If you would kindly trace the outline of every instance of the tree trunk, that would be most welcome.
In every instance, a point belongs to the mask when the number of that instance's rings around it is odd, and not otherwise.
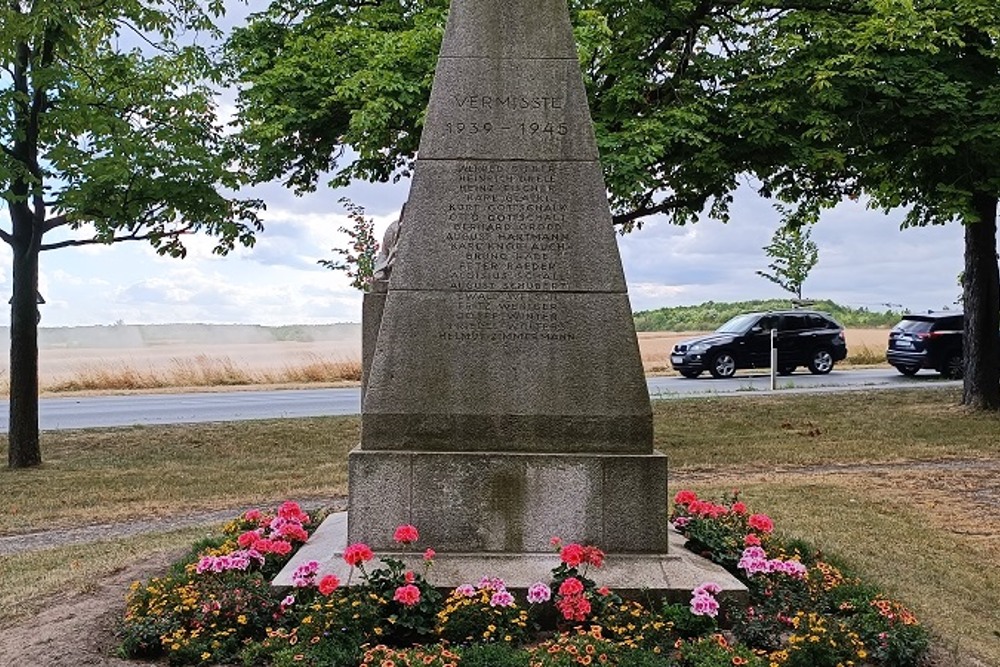
[[[998,197],[976,192],[972,201],[980,220],[965,225],[964,323],[964,379],[962,404],[977,410],[1000,410],[1000,271],[998,267],[996,238]]]
[[[15,233],[13,244],[13,296],[11,304],[10,347],[10,383],[9,442],[8,463],[10,468],[22,468],[41,465],[38,417],[38,352],[37,337],[38,309],[37,298],[39,243],[33,232],[33,214],[27,206],[12,205],[10,212]],[[29,230],[21,235],[16,232],[22,230]]]

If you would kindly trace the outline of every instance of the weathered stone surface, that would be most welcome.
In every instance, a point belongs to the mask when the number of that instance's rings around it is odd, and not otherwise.
[[[596,160],[598,156],[584,89],[576,58],[560,60],[443,59],[439,61],[420,147],[419,159],[471,159]]]
[[[651,421],[647,390],[633,332],[620,324],[631,315],[626,295],[599,293],[564,293],[401,291],[390,294],[383,320],[394,324],[382,327],[372,375],[365,398],[362,440],[364,449],[574,452],[651,452]],[[419,354],[399,353],[419,349]]]
[[[626,293],[626,288],[608,206],[600,165],[595,162],[446,161],[421,163],[413,181],[407,206],[407,231],[400,240],[399,257],[417,258],[407,262],[400,261],[392,276],[392,290],[487,291],[557,291]],[[627,329],[631,320],[608,324]]]
[[[448,37],[442,45],[440,58],[507,58],[522,59],[561,58],[576,59],[576,48],[565,3],[545,1],[537,2],[482,0],[465,0],[461,2],[451,2]]]
[[[356,449],[349,455],[351,518],[349,529],[351,541],[365,541],[376,549],[391,550],[393,529],[404,522],[418,526],[426,543],[441,552],[494,552],[525,553],[550,551],[550,537],[595,544],[620,553],[661,553],[666,551],[667,503],[666,492],[667,460],[663,454],[629,455],[470,453],[438,452],[381,452]],[[366,507],[365,519],[356,522],[353,511]]]
[[[379,329],[386,299],[387,281],[374,281],[372,289],[363,295],[362,310],[362,356],[361,395],[364,396],[366,389],[378,336]]]

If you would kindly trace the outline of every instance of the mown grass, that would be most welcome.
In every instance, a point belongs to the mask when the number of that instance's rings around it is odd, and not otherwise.
[[[0,558],[0,610],[0,626],[11,621],[33,615],[43,608],[55,592],[65,596],[72,596],[93,591],[104,580],[139,562],[149,562],[152,569],[161,571],[151,572],[151,576],[158,576],[165,572],[173,558],[179,557],[196,541],[210,531],[202,527],[86,544],[59,547],[42,551],[11,555]],[[123,599],[130,581],[121,581]]]
[[[991,664],[1000,664],[1000,574],[995,561],[1000,549],[1000,515],[997,511],[1000,416],[968,413],[958,406],[958,390],[938,389],[676,399],[654,402],[655,442],[669,456],[671,493],[688,486],[703,495],[739,489],[754,508],[772,514],[779,528],[843,559],[913,607],[946,642]],[[275,503],[286,498],[306,499],[346,493],[346,454],[359,438],[359,418],[345,417],[43,433],[44,465],[37,469],[0,472],[4,512],[0,514],[0,534],[133,518],[167,517],[197,510]],[[59,586],[43,577],[54,559],[71,557],[62,550],[0,559],[4,608]],[[103,572],[105,557],[92,558],[87,549],[71,552],[83,571]],[[893,466],[894,462],[923,462],[919,465]]]

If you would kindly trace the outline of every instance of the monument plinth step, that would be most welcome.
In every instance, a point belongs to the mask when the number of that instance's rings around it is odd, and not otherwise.
[[[658,554],[634,554],[608,553],[603,567],[590,569],[587,575],[601,586],[606,586],[622,597],[642,601],[648,598],[687,602],[693,589],[709,580],[721,586],[720,600],[746,601],[747,590],[742,583],[722,568],[684,548],[684,537],[669,528],[669,552]],[[461,584],[475,584],[485,576],[501,577],[511,592],[523,598],[528,588],[536,582],[551,582],[551,570],[559,564],[559,556],[551,548],[546,552],[508,553],[471,552],[437,553],[427,576],[429,582],[446,594]],[[328,517],[273,581],[274,586],[292,586],[292,574],[297,567],[312,560],[320,562],[319,577],[334,573],[342,582],[361,583],[360,572],[352,572],[342,557],[348,543],[348,513],[336,513]],[[401,553],[398,548],[392,551],[376,551],[376,555],[402,560],[414,572],[424,572],[423,547]],[[377,558],[365,567],[370,570],[382,566]],[[434,544],[422,536],[419,544],[435,548]]]

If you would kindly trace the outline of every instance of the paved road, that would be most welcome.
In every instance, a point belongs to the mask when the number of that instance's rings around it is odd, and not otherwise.
[[[360,410],[359,388],[208,392],[168,394],[135,394],[115,396],[61,397],[40,399],[40,425],[43,430],[182,423],[188,423],[358,414]],[[912,378],[907,378],[890,369],[835,371],[824,377],[801,373],[777,378],[777,391],[837,391],[854,389],[935,386],[958,383],[942,381],[934,372],[923,372]],[[663,399],[770,391],[770,376],[766,374],[739,375],[728,380],[711,379],[707,374],[696,380],[673,377],[650,377],[648,383],[651,399]],[[9,404],[0,400],[0,433],[8,430]]]

